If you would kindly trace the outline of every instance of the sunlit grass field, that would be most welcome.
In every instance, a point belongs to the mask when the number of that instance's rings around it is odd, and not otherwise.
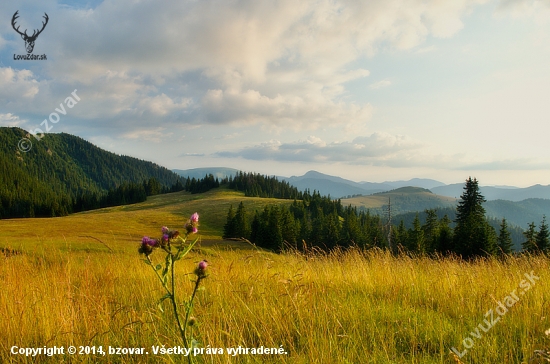
[[[220,237],[228,207],[244,201],[249,211],[280,200],[244,198],[240,193],[221,190],[199,195],[180,193],[152,197],[145,203],[78,214],[61,218],[0,220],[0,246],[18,254],[0,254],[0,363],[186,363],[186,358],[180,355],[153,355],[152,346],[182,346],[168,302],[163,312],[156,305],[164,293],[154,273],[136,252],[142,235],[159,236],[162,224],[174,229],[181,228],[190,214],[196,211],[201,215],[200,234],[205,241],[178,266],[177,290],[182,303],[192,290],[192,272],[199,260],[208,259],[209,275],[195,302],[194,314],[198,322],[194,335],[204,348],[268,347],[285,349],[285,355],[200,355],[193,358],[197,363],[454,363],[451,347],[464,354],[460,359],[464,363],[527,363],[535,351],[550,347],[550,339],[544,333],[550,326],[550,260],[545,257],[525,257],[467,262],[452,258],[437,260],[426,258],[394,257],[382,251],[347,250],[326,255],[289,253],[277,255],[243,244],[222,241]],[[145,355],[66,355],[29,357],[11,354],[11,347],[66,347],[70,345],[104,347],[145,348]],[[513,292],[517,298],[501,316],[496,310]],[[532,272],[537,277],[525,290],[526,275]],[[495,314],[490,328],[484,322],[490,309]],[[160,261],[164,255],[156,253],[151,257]]]

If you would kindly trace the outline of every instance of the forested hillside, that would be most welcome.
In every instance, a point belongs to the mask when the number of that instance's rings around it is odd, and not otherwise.
[[[112,198],[123,202],[129,199],[135,201],[144,199],[143,194],[148,187],[157,189],[168,188],[175,185],[179,180],[178,176],[170,170],[153,163],[126,156],[121,156],[101,149],[79,137],[63,133],[59,134],[46,134],[41,140],[37,140],[19,128],[2,128],[0,130],[0,214],[0,218],[14,217],[55,216],[65,215],[72,212],[75,207],[85,205],[87,200],[99,201],[110,189]],[[22,138],[28,138],[32,143],[32,148],[26,152],[19,151],[18,144]],[[153,182],[150,187],[143,181]],[[158,181],[159,187],[154,186]]]

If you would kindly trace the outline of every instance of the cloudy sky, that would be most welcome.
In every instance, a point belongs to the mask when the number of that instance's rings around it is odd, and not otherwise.
[[[352,0],[195,0],[15,1],[0,2],[0,126],[18,126],[26,130],[45,129],[41,124],[76,88],[80,101],[55,123],[48,122],[49,131],[76,134],[109,151],[151,160],[169,168],[227,167],[283,176],[300,175],[312,169],[358,181],[376,182],[423,177],[454,184],[474,175],[484,185],[550,185],[550,0]],[[11,26],[12,17],[17,10],[19,31],[40,29],[46,12],[50,21],[36,40],[33,54],[48,56],[44,61],[13,60],[15,56],[26,54],[24,42]]]

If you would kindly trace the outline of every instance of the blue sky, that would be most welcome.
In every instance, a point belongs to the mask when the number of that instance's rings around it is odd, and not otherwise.
[[[550,183],[550,157],[548,153],[550,81],[550,0],[363,1],[254,1],[250,0],[218,1],[80,1],[63,3],[47,0],[3,2],[0,6],[0,125],[35,130],[76,89],[81,100],[54,124],[49,123],[52,132],[74,133],[105,149],[179,169],[220,166],[286,176],[302,174],[311,169],[357,181],[375,182],[423,177],[454,184],[474,175],[484,184],[525,186]],[[37,39],[33,54],[47,54],[47,61],[14,61],[14,55],[26,54],[22,38],[12,29],[11,18],[19,10],[19,29],[39,29],[46,11],[50,21]]]

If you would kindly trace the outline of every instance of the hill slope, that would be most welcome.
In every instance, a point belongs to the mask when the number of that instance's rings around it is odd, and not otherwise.
[[[79,137],[63,133],[59,134],[47,134],[39,141],[27,135],[25,131],[19,128],[0,128],[0,167],[2,171],[0,175],[0,217],[56,216],[68,213],[67,208],[76,197],[86,193],[100,193],[127,182],[140,183],[154,177],[164,186],[172,186],[178,179],[178,175],[165,168],[153,163],[126,156],[121,156],[101,149]],[[25,153],[18,150],[18,142],[25,137],[33,141],[32,149]]]
[[[411,212],[422,212],[427,209],[436,209],[443,210],[447,208],[455,209],[457,202],[454,198],[438,195],[429,190],[413,187],[405,187],[387,192],[379,193],[367,196],[360,196],[341,200],[344,206],[349,204],[361,208],[368,209],[375,214],[387,214],[387,209],[388,201],[391,197],[392,211],[393,216],[400,214],[405,214]],[[499,221],[503,218],[507,219],[508,223],[525,229],[530,222],[537,224],[541,221],[543,215],[550,216],[550,199],[531,198],[520,201],[494,200],[487,201],[483,204],[487,217],[495,219]],[[449,214],[449,218],[454,219],[454,215]],[[412,216],[409,220],[412,221],[414,214]]]
[[[379,193],[367,196],[361,196],[342,200],[342,204],[346,205],[350,204],[357,207],[367,209],[376,214],[386,214],[388,202],[391,199],[392,215],[414,211],[422,211],[426,209],[433,208],[453,207],[456,206],[456,200],[448,197],[436,195],[429,190],[417,187],[403,187],[391,191]]]

